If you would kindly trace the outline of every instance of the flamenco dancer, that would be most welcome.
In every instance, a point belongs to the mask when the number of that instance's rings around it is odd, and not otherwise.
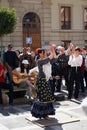
[[[50,48],[50,53],[48,57],[47,53],[45,49],[40,49],[39,52],[40,59],[37,62],[38,67],[39,71],[38,78],[36,83],[37,93],[37,99],[34,103],[33,101],[33,104],[31,108],[31,112],[32,116],[33,116],[40,119],[42,118],[46,119],[50,119],[49,115],[55,115],[55,110],[53,106],[53,102],[55,101],[54,97],[52,95],[51,89],[50,85],[49,80],[51,76],[51,68],[52,62],[53,64],[56,60],[55,46],[53,45],[51,45]]]

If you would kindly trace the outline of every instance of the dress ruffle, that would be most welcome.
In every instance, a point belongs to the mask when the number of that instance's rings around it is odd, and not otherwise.
[[[31,108],[31,112],[32,116],[36,117],[37,118],[44,118],[49,115],[55,115],[55,110],[53,106],[53,103],[51,102],[47,103],[43,103],[39,101],[35,101],[32,106]]]

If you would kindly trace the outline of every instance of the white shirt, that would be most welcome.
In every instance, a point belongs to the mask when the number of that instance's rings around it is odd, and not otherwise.
[[[19,72],[21,72],[21,69],[22,68],[18,67],[15,69]],[[24,69],[24,73],[27,73],[26,69]]]
[[[30,70],[29,69],[29,74],[30,74],[35,71],[39,72],[38,66],[35,67]]]
[[[85,68],[87,68],[87,56],[86,54],[85,61]]]
[[[47,81],[48,81],[51,76],[51,68],[52,64],[51,66],[50,62],[46,63],[48,64],[43,65],[43,72],[45,73]]]
[[[21,72],[21,69],[22,68],[18,67],[14,70],[18,70],[16,71]]]
[[[78,57],[72,57],[74,56],[70,55],[68,63],[71,67],[81,67],[82,63],[82,55],[76,56]]]

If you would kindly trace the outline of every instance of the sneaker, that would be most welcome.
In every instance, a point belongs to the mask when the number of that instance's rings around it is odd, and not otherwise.
[[[30,96],[26,95],[25,94],[25,98],[30,99]]]
[[[33,96],[32,98],[31,96],[31,100],[34,100]]]

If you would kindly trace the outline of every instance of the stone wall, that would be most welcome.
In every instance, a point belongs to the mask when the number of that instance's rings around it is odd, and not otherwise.
[[[50,43],[53,43],[57,45],[60,45],[62,40],[69,40],[73,43],[77,45],[83,46],[84,45],[84,41],[87,40],[87,31],[84,31],[83,26],[83,8],[86,7],[87,7],[87,1],[82,0],[78,0],[78,4],[77,5],[77,0],[17,0],[17,2],[14,0],[0,0],[0,7],[6,6],[5,7],[15,8],[16,10],[17,15],[19,19],[17,24],[16,29],[13,33],[6,36],[2,39],[3,41],[3,45],[6,46],[10,43],[13,43],[15,48],[22,48],[23,46],[23,44],[22,21],[25,14],[31,12],[35,12],[39,16],[41,23],[41,42],[42,46],[46,48],[48,47]],[[68,5],[72,7],[72,29],[70,30],[64,30],[64,31],[60,29],[60,9],[61,5]]]

